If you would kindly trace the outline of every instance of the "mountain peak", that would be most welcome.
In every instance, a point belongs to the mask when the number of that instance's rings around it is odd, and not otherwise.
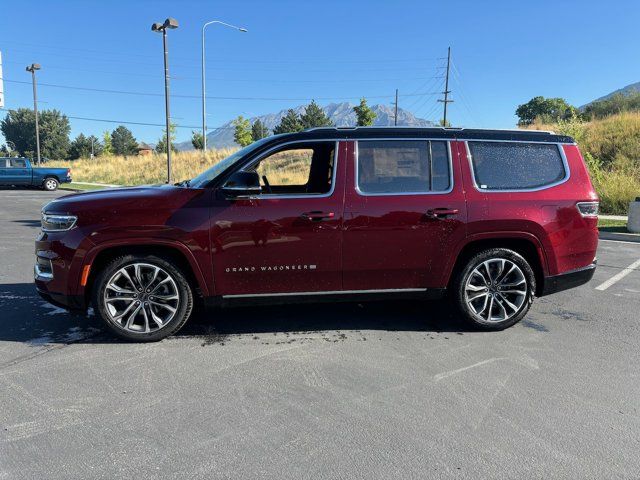
[[[356,117],[353,109],[354,105],[349,102],[341,102],[337,103],[329,103],[321,108],[337,127],[356,126]],[[207,134],[207,144],[213,148],[220,148],[237,146],[233,138],[234,134],[232,122],[230,120],[219,129]],[[394,126],[394,107],[389,105],[377,104],[370,107],[377,114],[373,126]],[[413,113],[398,107],[398,126],[428,127],[435,126],[433,122],[416,117]],[[259,119],[270,130],[276,127],[289,109],[284,109],[276,113],[272,113],[250,118],[252,123]],[[177,144],[178,150],[191,150],[192,146],[190,140]],[[291,108],[299,114],[303,113],[306,105],[301,105]]]

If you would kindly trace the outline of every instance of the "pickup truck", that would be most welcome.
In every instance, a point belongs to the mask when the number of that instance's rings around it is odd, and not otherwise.
[[[20,158],[0,157],[0,186],[10,185],[19,186],[29,186],[38,187],[49,191],[53,191],[57,189],[60,183],[68,183],[72,181],[70,168],[33,168],[30,160],[26,158]]]

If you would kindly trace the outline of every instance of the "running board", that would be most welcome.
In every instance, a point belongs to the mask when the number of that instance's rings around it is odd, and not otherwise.
[[[305,303],[344,302],[399,300],[408,300],[415,299],[422,300],[443,298],[446,293],[446,289],[438,289],[413,288],[409,289],[390,289],[356,290],[308,292],[265,293],[255,294],[238,294],[204,298],[207,306],[231,306],[254,305],[275,305]]]

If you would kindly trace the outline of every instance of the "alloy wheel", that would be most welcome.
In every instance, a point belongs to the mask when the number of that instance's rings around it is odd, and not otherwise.
[[[107,282],[103,294],[103,306],[111,322],[119,328],[132,333],[148,333],[157,331],[169,324],[176,314],[180,304],[180,296],[176,281],[166,270],[155,265],[144,263],[134,263],[124,266],[115,272]]]
[[[471,313],[480,321],[493,323],[507,321],[519,312],[527,299],[528,285],[524,274],[518,265],[510,260],[502,258],[492,258],[481,263],[474,268],[467,279],[464,292],[465,301]]]

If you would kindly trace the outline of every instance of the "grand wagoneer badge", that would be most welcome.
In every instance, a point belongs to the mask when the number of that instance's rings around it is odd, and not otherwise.
[[[308,265],[275,265],[257,267],[253,266],[227,267],[225,270],[226,273],[236,273],[253,272],[260,271],[264,272],[283,271],[311,270],[314,270],[318,267],[314,264],[312,265]]]

